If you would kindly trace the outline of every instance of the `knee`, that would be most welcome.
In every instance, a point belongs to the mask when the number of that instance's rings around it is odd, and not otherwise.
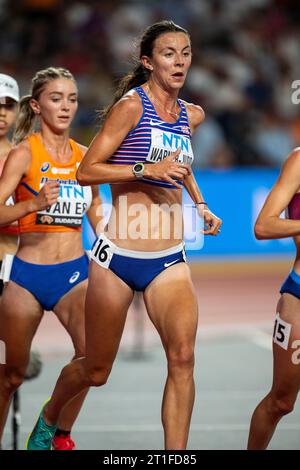
[[[193,370],[194,366],[194,348],[189,345],[183,345],[167,352],[168,366],[169,370],[176,370],[189,371]]]
[[[6,389],[7,389],[12,393],[18,389],[22,384],[24,380],[25,372],[24,370],[20,369],[5,367],[4,380],[4,384]]]
[[[269,406],[269,411],[274,415],[281,417],[290,413],[293,411],[296,398],[297,397],[292,397],[288,395],[284,396],[272,396],[270,397]]]
[[[86,376],[88,384],[88,386],[92,386],[97,387],[107,384],[106,383],[110,374],[111,369],[110,368],[98,367],[91,367],[93,368],[89,368],[86,372]]]

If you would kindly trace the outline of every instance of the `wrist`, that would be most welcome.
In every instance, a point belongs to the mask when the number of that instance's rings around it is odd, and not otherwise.
[[[133,165],[132,170],[133,175],[138,179],[142,179],[144,175],[144,170],[145,168],[143,163],[141,162],[137,162],[137,163]]]
[[[148,179],[151,175],[149,171],[149,168],[150,164],[145,164],[144,167],[144,177],[148,177]]]
[[[38,209],[35,199],[36,198],[32,199],[31,199],[27,201],[28,205],[27,203],[27,211],[28,213],[32,213],[38,211]]]
[[[196,202],[194,207],[196,208],[199,216],[203,218],[206,211],[207,213],[208,209],[208,206],[206,202],[204,201],[198,203],[197,204]]]

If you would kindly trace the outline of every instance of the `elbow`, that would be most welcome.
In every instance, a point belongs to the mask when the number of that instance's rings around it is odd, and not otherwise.
[[[76,178],[78,182],[81,186],[86,186],[91,184],[87,175],[82,171],[81,167],[79,167],[76,173]]]
[[[268,238],[268,235],[265,226],[261,222],[257,222],[255,225],[254,229],[254,233],[257,240],[263,240]]]

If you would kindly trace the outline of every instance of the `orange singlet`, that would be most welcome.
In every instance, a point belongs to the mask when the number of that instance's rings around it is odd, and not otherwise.
[[[81,231],[82,217],[89,207],[91,203],[92,196],[90,187],[83,187],[79,185],[76,179],[76,171],[83,157],[83,151],[76,142],[71,139],[69,141],[73,152],[69,163],[59,163],[52,158],[44,147],[40,134],[36,133],[31,135],[27,139],[31,148],[32,158],[31,165],[27,175],[22,178],[16,190],[16,203],[22,201],[27,200],[36,196],[44,184],[48,181],[57,181],[60,185],[60,191],[58,201],[50,207],[41,211],[29,214],[19,220],[19,233],[32,232],[54,232]]]

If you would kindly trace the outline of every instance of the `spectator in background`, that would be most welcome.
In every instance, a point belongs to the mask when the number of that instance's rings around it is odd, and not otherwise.
[[[224,168],[232,167],[234,164],[234,156],[230,148],[227,144],[221,127],[216,120],[209,116],[206,116],[206,118],[202,125],[196,130],[192,138],[192,140],[195,156],[195,160],[194,165],[196,169],[205,167]]]
[[[273,113],[271,112],[262,116],[253,137],[253,143],[254,147],[266,165],[280,167],[284,161],[285,155],[289,154],[295,145],[294,139],[291,126],[282,118],[276,114],[276,110],[274,109]]]

